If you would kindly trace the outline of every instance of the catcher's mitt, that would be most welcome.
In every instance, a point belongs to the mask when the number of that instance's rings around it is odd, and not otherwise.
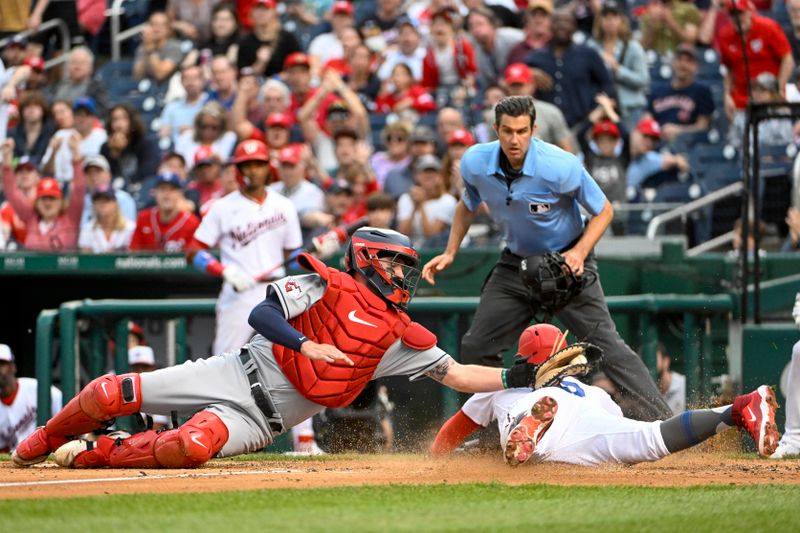
[[[586,286],[588,279],[586,275],[580,277],[576,276],[566,262],[561,254],[554,252],[549,252],[541,255],[529,256],[521,261],[519,271],[520,276],[524,284],[529,288],[531,298],[537,302],[541,311],[547,315],[552,316],[564,307]]]
[[[566,376],[584,376],[597,367],[602,360],[602,349],[590,343],[578,342],[556,352],[545,361],[539,365],[536,371],[533,388],[537,389],[555,385]]]

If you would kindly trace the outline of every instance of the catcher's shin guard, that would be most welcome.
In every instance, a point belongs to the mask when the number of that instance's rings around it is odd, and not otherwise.
[[[20,464],[32,464],[40,461],[72,437],[96,430],[111,423],[115,417],[129,415],[139,411],[141,403],[141,388],[139,374],[125,374],[118,376],[109,374],[97,378],[91,382],[75,397],[70,400],[64,408],[48,421],[44,428],[40,428],[19,444],[15,452],[15,463]]]
[[[191,468],[199,466],[206,462],[223,447],[228,438],[228,429],[216,414],[206,411],[201,411],[179,428],[160,432],[151,430],[123,439],[101,436],[94,445],[76,455],[70,466],[78,468],[94,468],[106,466],[118,468]]]

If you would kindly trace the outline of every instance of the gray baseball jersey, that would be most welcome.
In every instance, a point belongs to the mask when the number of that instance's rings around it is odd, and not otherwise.
[[[229,456],[261,450],[273,441],[267,421],[251,397],[248,379],[235,351],[202,360],[190,361],[178,366],[142,374],[142,412],[168,415],[174,409],[183,417],[205,409],[214,412],[225,424],[229,432],[229,439],[218,455]],[[278,365],[272,352],[272,342],[257,334],[246,345],[258,369],[259,379],[268,391],[283,420],[284,428],[289,428],[321,411],[325,407],[305,399],[290,383]],[[407,375],[413,380],[420,378],[449,355],[438,347],[420,351],[406,346],[398,339],[388,348],[377,367],[372,379],[396,375]],[[269,284],[267,291],[277,295],[287,320],[295,317],[306,311],[322,297],[326,284],[317,273],[287,277]]]

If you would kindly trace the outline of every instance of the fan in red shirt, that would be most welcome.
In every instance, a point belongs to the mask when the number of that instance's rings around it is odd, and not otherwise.
[[[283,81],[288,85],[291,90],[291,103],[288,111],[293,118],[298,111],[317,90],[311,86],[311,68],[310,59],[308,55],[302,52],[294,52],[286,57],[284,61],[284,69],[282,75]]]
[[[192,238],[195,231],[199,224],[199,219],[193,214],[179,210],[183,200],[183,186],[181,180],[176,174],[169,172],[163,172],[156,177],[155,194],[156,206],[140,212],[130,246],[131,250],[138,250],[176,252],[183,251]]]
[[[728,0],[727,8],[732,18],[739,20],[745,36],[751,80],[763,72],[769,72],[777,77],[782,93],[794,66],[790,45],[783,31],[775,21],[753,13],[749,0]],[[734,22],[721,29],[719,40],[721,62],[727,69],[725,80],[726,93],[725,98],[725,110],[730,120],[735,111],[744,109],[747,101],[747,88],[749,81],[745,74],[742,45]]]
[[[392,70],[390,79],[386,80],[382,89],[376,100],[376,110],[381,113],[400,112],[412,109],[420,113],[427,113],[436,109],[435,99],[420,85],[416,84],[410,67],[405,63],[398,63]]]

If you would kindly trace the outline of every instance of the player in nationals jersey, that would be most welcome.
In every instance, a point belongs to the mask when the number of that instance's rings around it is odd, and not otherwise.
[[[439,431],[430,451],[436,455],[450,453],[475,430],[497,419],[505,460],[514,467],[529,460],[561,462],[585,465],[616,463],[630,464],[647,461],[654,461],[697,444],[724,430],[734,426],[746,429],[756,442],[760,456],[768,456],[774,452],[780,438],[774,418],[777,404],[772,388],[764,385],[749,394],[738,396],[731,405],[710,409],[688,411],[663,421],[645,422],[624,418],[621,410],[604,390],[567,377],[556,386],[532,390],[525,388],[478,394],[471,397],[457,414],[450,418]],[[527,328],[520,337],[518,356],[535,361],[543,354],[553,353],[554,343],[558,349],[566,346],[563,334],[553,325],[539,324]]]
[[[216,310],[216,329],[213,352],[217,354],[240,348],[254,334],[247,322],[248,313],[263,299],[266,287],[265,272],[271,270],[267,276],[273,280],[285,276],[282,264],[289,254],[303,245],[298,215],[293,203],[285,197],[266,189],[272,177],[268,148],[262,141],[248,139],[237,146],[233,158],[243,181],[240,191],[235,191],[216,201],[200,223],[188,252],[190,260],[199,270],[224,278],[225,282],[219,297]],[[206,249],[219,246],[222,261],[217,261]]]
[[[406,236],[394,231],[365,227],[354,232],[345,259],[347,273],[331,268],[309,254],[299,254],[298,262],[309,274],[284,278],[269,284],[266,298],[251,312],[250,323],[258,333],[237,353],[233,352],[143,374],[103,375],[90,383],[45,425],[20,444],[11,457],[18,466],[44,461],[53,449],[58,465],[74,467],[196,467],[215,455],[228,456],[260,450],[272,442],[275,436],[326,407],[341,407],[349,404],[372,379],[390,375],[427,376],[459,391],[476,392],[526,386],[534,380],[536,366],[527,362],[505,369],[459,364],[436,345],[436,336],[410,319],[404,311],[414,292],[419,275],[419,257]],[[68,439],[111,423],[114,417],[143,411],[163,415],[173,411],[191,418],[179,428],[161,432],[147,431],[125,438],[99,437],[96,443]]]

